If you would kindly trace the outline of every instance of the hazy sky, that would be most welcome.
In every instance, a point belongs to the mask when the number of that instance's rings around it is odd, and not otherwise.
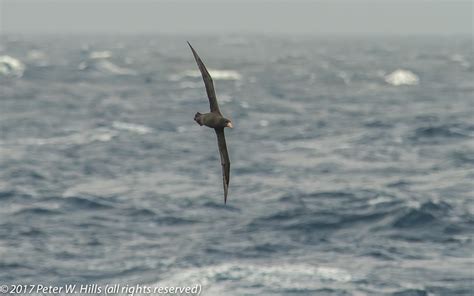
[[[248,0],[244,1],[230,0],[211,1],[207,0],[143,1],[121,1],[103,0],[89,1],[67,0],[58,1],[44,0],[0,0],[0,32],[7,33],[173,33],[187,34],[208,33],[264,33],[315,34],[402,34],[473,34],[473,1],[423,0],[398,1],[394,0],[351,0],[315,1],[303,0],[289,1]]]

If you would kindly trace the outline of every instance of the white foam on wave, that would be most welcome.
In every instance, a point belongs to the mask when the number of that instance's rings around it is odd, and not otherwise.
[[[323,279],[328,280],[330,280],[338,282],[348,282],[352,280],[352,276],[346,271],[338,268],[330,267],[317,267],[316,270],[316,274]]]
[[[217,282],[227,281],[228,283],[237,282],[244,286],[251,287],[257,285],[262,285],[276,289],[294,289],[299,290],[320,288],[328,283],[343,283],[350,282],[352,278],[351,274],[347,271],[339,268],[323,266],[320,267],[307,264],[289,264],[267,265],[244,264],[239,263],[237,264],[226,264],[181,270],[174,275],[157,284],[159,286],[170,284],[201,284],[204,290],[209,291],[213,295],[219,291],[213,289],[218,287]]]
[[[79,64],[77,68],[82,71],[90,69],[94,69],[105,74],[122,75],[133,75],[131,76],[137,75],[137,72],[131,69],[123,67],[118,66],[111,62],[107,60],[98,60],[100,61],[89,63],[84,61]]]
[[[113,63],[109,60],[113,54],[110,50],[105,50],[103,51],[95,51],[91,52],[88,56],[88,60],[83,61],[79,64],[77,68],[82,71],[83,70],[87,70],[91,69],[96,70],[105,74],[122,75],[137,75],[136,71],[131,69],[119,66]],[[127,64],[131,63],[130,59],[128,62]]]
[[[374,199],[369,200],[368,204],[372,206],[377,205],[383,203],[389,202],[392,201],[392,198],[388,196],[379,196]]]
[[[16,144],[25,145],[34,145],[38,146],[49,145],[84,145],[96,142],[106,142],[110,141],[119,135],[120,131],[126,131],[136,133],[142,135],[154,132],[151,128],[143,125],[123,122],[115,121],[112,124],[112,128],[102,127],[75,132],[68,135],[48,138],[30,138],[18,140]]]
[[[90,59],[104,59],[111,58],[112,56],[112,52],[107,50],[103,51],[95,51],[90,53],[89,56]]]
[[[234,70],[226,70],[208,69],[208,71],[211,76],[214,80],[241,80],[242,77],[240,73]],[[196,70],[188,70],[179,74],[171,75],[168,80],[174,81],[178,81],[185,77],[197,78],[202,76],[201,75],[200,71]]]
[[[118,66],[107,60],[102,60],[95,64],[95,66],[98,70],[102,72],[107,73],[118,75],[135,75],[137,74],[134,70]]]
[[[46,138],[32,138],[19,140],[18,143],[24,145],[36,145],[40,146],[45,145],[82,145],[91,143],[96,142],[107,142],[113,139],[118,133],[117,131],[111,130],[107,128],[95,128],[97,129],[88,130],[74,133],[69,135],[56,137]]]
[[[139,134],[147,134],[153,132],[151,128],[144,125],[129,123],[117,121],[113,121],[112,125],[115,129],[128,131],[133,132]]]
[[[4,56],[0,56],[0,75],[2,75],[12,77],[22,77],[24,73],[26,67],[25,66],[20,60],[7,55],[2,55]]]
[[[419,77],[411,71],[402,69],[398,69],[385,76],[385,81],[390,84],[395,86],[408,85],[417,85],[419,82]]]
[[[63,192],[62,197],[66,198],[70,197],[88,195],[106,197],[111,197],[119,195],[123,195],[130,191],[130,185],[123,181],[125,180],[115,179],[110,180],[102,179],[90,178],[74,186],[67,189]]]

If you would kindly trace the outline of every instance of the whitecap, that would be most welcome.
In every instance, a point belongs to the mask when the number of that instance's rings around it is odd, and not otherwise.
[[[208,69],[208,71],[211,76],[214,80],[241,80],[242,77],[240,73],[236,71],[232,70],[226,70]],[[178,81],[185,77],[197,78],[201,78],[201,74],[199,70],[188,70],[178,75],[171,75],[168,80],[174,81]]]
[[[104,73],[108,73],[118,75],[134,75],[138,74],[134,70],[118,66],[107,60],[102,60],[100,61],[94,65],[96,69]]]
[[[349,282],[352,278],[352,276],[346,271],[338,268],[330,267],[318,267],[316,270],[316,274],[323,279],[336,281],[339,282]]]
[[[153,131],[151,128],[144,125],[130,123],[115,121],[111,124],[115,129],[128,131],[133,132],[139,134],[147,134],[152,132]]]
[[[112,56],[112,52],[107,50],[103,51],[95,51],[90,53],[89,56],[90,59],[104,59],[111,58]]]
[[[250,105],[249,104],[248,102],[244,101],[245,102],[241,102],[240,106],[245,109],[248,109]]]
[[[385,76],[385,81],[390,84],[395,86],[406,85],[417,85],[419,82],[419,77],[411,71],[402,69],[398,69],[393,72]]]
[[[115,131],[105,128],[98,128],[96,129],[88,130],[70,134],[70,135],[46,138],[32,138],[19,140],[18,143],[24,145],[35,145],[39,146],[48,145],[82,145],[91,143],[96,142],[107,142],[114,138],[118,133]]]
[[[369,205],[373,206],[379,204],[389,202],[393,199],[387,196],[379,196],[374,199],[369,200]]]
[[[22,77],[26,67],[25,66],[21,61],[17,59],[7,55],[2,55],[4,56],[0,56],[0,74],[5,76],[18,77]]]
[[[63,191],[62,197],[65,198],[80,196],[88,195],[106,197],[111,197],[119,195],[124,194],[130,190],[128,184],[122,180],[113,180],[97,179],[93,178],[95,179],[90,179],[69,188],[64,192]]]
[[[329,282],[346,283],[352,280],[351,274],[347,271],[339,268],[324,266],[319,267],[306,264],[293,264],[261,265],[236,263],[234,264],[225,264],[182,270],[163,281],[158,283],[158,285],[193,283],[202,285],[205,290],[217,287],[217,283],[225,279],[235,282],[245,283],[245,286],[262,285],[279,289],[314,289],[319,288]]]

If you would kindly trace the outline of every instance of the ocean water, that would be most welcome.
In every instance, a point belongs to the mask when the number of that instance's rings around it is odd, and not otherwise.
[[[158,287],[199,285],[203,295],[473,295],[474,63],[472,39],[465,37],[393,37],[193,36],[49,36],[1,36],[0,54],[0,284],[53,285],[144,285]],[[213,75],[221,111],[233,121],[235,129],[225,131],[232,165],[228,203],[224,206],[220,163],[214,131],[197,125],[193,120],[194,113],[209,110],[204,87],[186,40],[191,42]]]

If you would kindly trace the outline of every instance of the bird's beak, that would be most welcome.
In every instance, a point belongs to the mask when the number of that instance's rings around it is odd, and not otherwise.
[[[226,126],[226,127],[233,128],[233,126],[231,122],[228,122]]]

